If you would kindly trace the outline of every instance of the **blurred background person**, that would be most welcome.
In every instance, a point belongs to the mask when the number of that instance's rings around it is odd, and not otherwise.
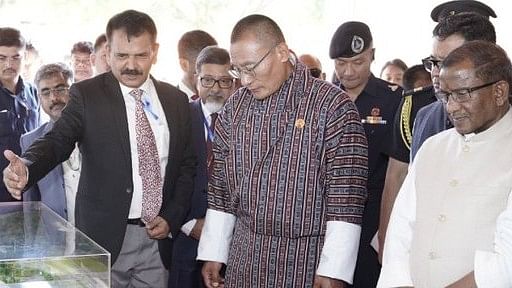
[[[189,96],[189,102],[199,99],[197,93],[195,72],[196,74],[196,59],[201,50],[208,46],[217,45],[217,41],[209,34],[202,30],[193,30],[187,32],[182,35],[178,42],[178,50],[179,64],[182,71],[182,78],[176,87]]]
[[[98,36],[94,44],[94,49],[92,54],[90,55],[91,63],[94,69],[94,75],[102,74],[111,70],[110,66],[107,61],[107,52],[106,48],[107,44],[107,39],[104,33]]]
[[[419,64],[410,67],[406,70],[403,76],[403,85],[404,91],[407,91],[417,89],[423,87],[432,86],[432,81],[430,73],[425,69],[423,64]]]
[[[87,41],[81,41],[74,44],[71,51],[71,58],[70,62],[74,77],[74,83],[79,82],[83,80],[91,78],[93,75],[93,70],[91,60],[91,55],[93,52],[93,46],[91,42]]]
[[[403,87],[403,75],[404,73],[407,69],[408,68],[406,64],[402,60],[398,59],[393,59],[393,60],[386,62],[382,68],[380,75],[380,78],[388,82],[399,85],[399,86]]]
[[[318,78],[324,80],[326,80],[326,74],[323,72],[322,67],[320,60],[316,57],[310,54],[303,54],[299,56],[299,61],[306,65],[310,73],[313,77]]]
[[[39,52],[32,43],[27,43],[25,51],[25,56],[23,68],[22,73],[23,80],[33,83],[35,75],[40,66],[43,64],[43,61],[39,53]]]

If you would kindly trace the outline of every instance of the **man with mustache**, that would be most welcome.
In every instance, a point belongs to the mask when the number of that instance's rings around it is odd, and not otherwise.
[[[169,288],[187,288],[204,287],[201,275],[202,262],[196,261],[198,242],[201,235],[207,208],[207,192],[208,180],[213,169],[213,162],[212,143],[215,136],[214,128],[218,113],[223,107],[225,102],[235,89],[233,77],[229,74],[230,64],[230,56],[226,50],[215,46],[206,46],[199,54],[196,61],[196,72],[197,82],[196,86],[200,100],[190,103],[193,140],[193,144],[198,160],[198,164],[194,181],[194,190],[192,195],[191,208],[185,223],[182,227],[174,242],[172,264],[170,271]]]
[[[41,201],[58,214],[72,223],[74,223],[74,207],[75,197],[78,185],[78,180],[80,175],[81,159],[78,148],[75,148],[71,154],[70,158],[57,166],[51,171],[35,185],[24,192],[23,199],[29,201]],[[50,121],[42,125],[38,128],[20,137],[20,144],[23,152],[37,139],[50,131],[54,124],[60,117],[62,111],[69,101],[69,88],[72,84],[73,76],[72,72],[68,66],[62,63],[54,63],[44,65],[36,72],[35,81],[42,109],[50,117]]]
[[[10,164],[4,171],[4,182],[14,197],[19,199],[24,188],[32,186],[57,165],[69,158],[77,143],[83,157],[79,184],[76,197],[75,222],[78,228],[111,253],[111,271],[112,287],[166,287],[172,247],[171,237],[177,236],[189,209],[196,163],[190,140],[190,115],[186,95],[174,87],[151,77],[150,72],[156,61],[159,48],[156,25],[149,15],[135,10],[128,10],[113,16],[108,22],[106,29],[108,58],[112,71],[73,84],[70,89],[70,101],[50,131],[31,145],[20,158],[9,151],[3,151]]]
[[[32,85],[24,81],[20,75],[23,66],[26,44],[25,40],[17,29],[7,28],[0,28],[0,152],[9,149],[17,154],[21,153],[20,140],[21,135],[36,128],[40,125],[39,103],[36,90]],[[15,198],[11,197],[3,182],[0,185],[0,202],[9,201],[15,201]],[[4,157],[0,157],[0,169],[4,169],[8,165],[8,161]]]

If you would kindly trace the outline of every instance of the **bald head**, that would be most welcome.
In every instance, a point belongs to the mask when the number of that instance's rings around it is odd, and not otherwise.
[[[301,54],[303,55],[299,56],[299,61],[306,65],[312,76],[316,78],[321,78],[319,79],[325,80],[326,75],[322,72],[322,68],[320,60],[316,57],[310,54]]]
[[[257,14],[253,14],[243,18],[239,20],[233,29],[231,36],[231,44],[235,43],[244,38],[249,37],[254,37],[258,41],[265,44],[265,46],[272,46],[285,41],[284,35],[278,25],[270,18],[266,16]]]
[[[322,67],[320,62],[318,58],[310,54],[303,54],[299,57],[299,61],[306,65],[308,68],[309,69],[317,68],[318,69],[322,70]]]

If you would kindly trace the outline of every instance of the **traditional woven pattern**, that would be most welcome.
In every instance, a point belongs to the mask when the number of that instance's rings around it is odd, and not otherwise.
[[[237,219],[227,265],[226,287],[312,287],[326,231],[326,221],[343,221],[356,224],[361,223],[366,197],[367,162],[367,142],[356,107],[343,92],[329,83],[311,78],[303,65],[298,62],[294,72],[275,94],[263,100],[256,100],[248,89],[241,89],[229,98],[216,126],[216,135],[213,148],[214,156],[214,169],[209,186],[208,199],[210,208],[236,215]]]
[[[139,175],[141,176],[143,189],[142,210],[142,221],[147,223],[153,220],[159,213],[162,201],[162,181],[160,163],[154,135],[149,122],[144,111],[142,99],[143,90],[139,89],[134,89],[129,93],[135,98],[136,128],[136,134],[139,169]]]

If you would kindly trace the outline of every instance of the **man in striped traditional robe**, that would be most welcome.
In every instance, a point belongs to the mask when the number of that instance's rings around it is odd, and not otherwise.
[[[354,104],[344,92],[330,83],[312,77],[305,66],[289,50],[279,26],[271,19],[262,15],[250,15],[239,21],[234,28],[231,37],[232,74],[240,79],[243,87],[228,99],[215,127],[214,158],[214,169],[208,192],[209,206],[198,250],[198,259],[205,261],[202,273],[207,287],[344,287],[345,283],[351,283],[355,266],[361,230],[360,226],[366,198],[367,162],[367,143],[359,115]],[[225,278],[219,275],[223,264],[227,264]]]

